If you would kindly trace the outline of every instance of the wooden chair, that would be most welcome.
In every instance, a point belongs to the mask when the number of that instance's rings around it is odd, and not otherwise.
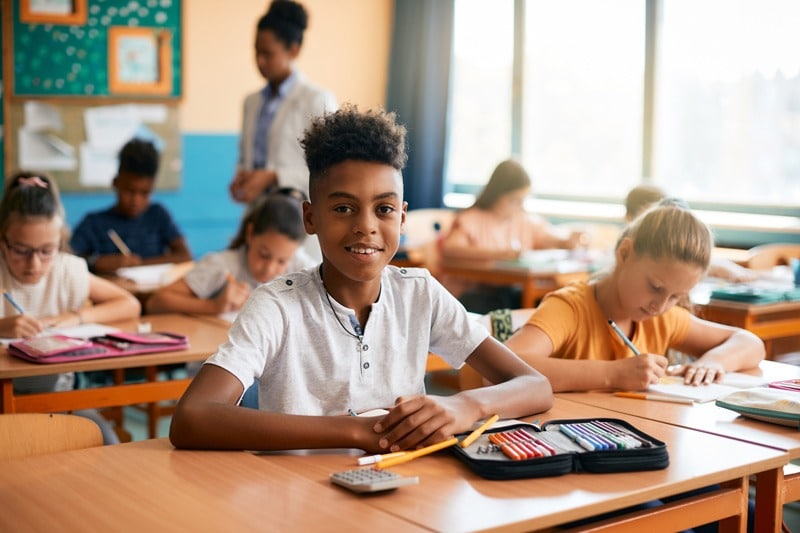
[[[0,460],[59,452],[104,445],[100,428],[93,421],[79,416],[68,414],[23,413],[0,414]]]
[[[748,252],[747,267],[751,269],[762,270],[770,269],[776,266],[780,266],[789,265],[791,258],[800,258],[800,243],[770,243],[753,247]]]

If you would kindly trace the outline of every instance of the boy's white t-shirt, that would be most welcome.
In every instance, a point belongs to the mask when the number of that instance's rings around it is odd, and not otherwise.
[[[227,274],[230,273],[237,281],[247,283],[252,289],[261,284],[251,276],[247,266],[246,247],[242,246],[237,249],[208,253],[185,275],[184,280],[195,295],[200,298],[211,298],[217,295],[227,282]],[[314,261],[302,248],[298,248],[285,272],[292,273],[314,265]]]
[[[259,379],[259,404],[262,409],[282,413],[310,415],[345,415],[349,409],[359,412],[375,408],[390,407],[399,396],[425,393],[424,376],[429,351],[434,352],[456,369],[490,335],[485,327],[469,317],[463,306],[424,269],[399,269],[390,265],[382,272],[380,297],[373,305],[361,342],[355,337],[356,331],[350,317],[356,314],[326,295],[317,267],[285,276],[260,286],[253,292],[231,328],[228,340],[205,363],[222,367],[238,378],[246,391],[255,379]]]

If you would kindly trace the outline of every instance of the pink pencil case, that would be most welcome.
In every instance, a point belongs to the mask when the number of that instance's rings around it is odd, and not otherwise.
[[[11,343],[8,348],[10,355],[36,363],[58,363],[103,358],[181,350],[189,347],[188,338],[184,335],[166,332],[146,333],[142,334],[136,333],[119,332],[89,339],[80,339],[57,335],[36,337]]]

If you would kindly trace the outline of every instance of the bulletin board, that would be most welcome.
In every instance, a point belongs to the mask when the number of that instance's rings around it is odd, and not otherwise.
[[[56,178],[62,191],[108,190],[110,183],[109,168],[116,168],[119,149],[131,137],[153,140],[161,155],[156,185],[159,190],[179,188],[182,168],[179,106],[182,89],[182,0],[2,0],[2,94],[3,152],[0,156],[0,167],[7,173],[21,168],[46,172]],[[115,139],[116,145],[110,148],[110,139]]]
[[[181,25],[182,9],[181,0],[11,0],[13,71],[12,96],[102,96],[179,98],[181,94],[181,73],[182,51]],[[4,55],[8,55],[8,47],[4,45]]]
[[[61,129],[45,128],[41,131],[27,131],[24,127],[8,132],[6,141],[8,169],[21,169],[44,170],[56,179],[62,191],[77,191],[108,190],[113,174],[109,175],[109,169],[116,173],[118,148],[105,149],[90,145],[91,136],[89,130],[93,120],[107,129],[98,131],[100,139],[123,133],[119,143],[135,136],[150,140],[159,148],[160,162],[156,183],[156,189],[174,189],[179,187],[182,164],[178,106],[158,103],[118,103],[111,101],[95,105],[58,101],[37,100],[10,102],[8,122],[12,124],[23,125],[30,122],[30,115],[26,117],[25,103],[31,102],[35,105],[55,114],[61,124]],[[33,142],[44,142],[45,159],[57,163],[62,162],[64,169],[57,170],[21,160],[24,156],[20,146],[26,135],[33,136]],[[138,123],[140,127],[136,130],[124,129]],[[40,157],[41,151],[37,150],[35,154]],[[100,115],[92,118],[93,113]],[[70,158],[75,164],[69,164]]]

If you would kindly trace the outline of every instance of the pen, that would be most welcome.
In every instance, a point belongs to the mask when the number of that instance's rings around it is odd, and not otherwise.
[[[376,464],[375,468],[383,469],[408,462],[414,459],[440,450],[454,445],[458,443],[458,439],[454,437],[452,438],[414,451],[406,452],[403,456],[382,460]]]
[[[123,255],[127,256],[131,255],[131,251],[116,231],[112,228],[107,231],[108,236]]]
[[[19,314],[24,314],[24,310],[21,307],[12,297],[8,290],[5,290],[3,294],[6,299]]]
[[[473,431],[465,438],[461,441],[460,445],[462,448],[466,448],[471,444],[488,428],[500,418],[496,413],[487,420],[481,425]]]
[[[632,351],[636,356],[640,355],[639,351],[636,347],[628,338],[618,327],[613,320],[609,319],[608,323],[623,341]]]
[[[407,454],[409,452],[403,451],[385,454],[381,454],[363,457],[358,458],[358,463],[360,466],[379,463],[381,461],[397,457],[401,457]]]
[[[615,392],[614,395],[618,397],[659,401],[677,403],[691,405],[695,402],[687,398],[682,398],[665,395],[661,395],[630,392]]]

